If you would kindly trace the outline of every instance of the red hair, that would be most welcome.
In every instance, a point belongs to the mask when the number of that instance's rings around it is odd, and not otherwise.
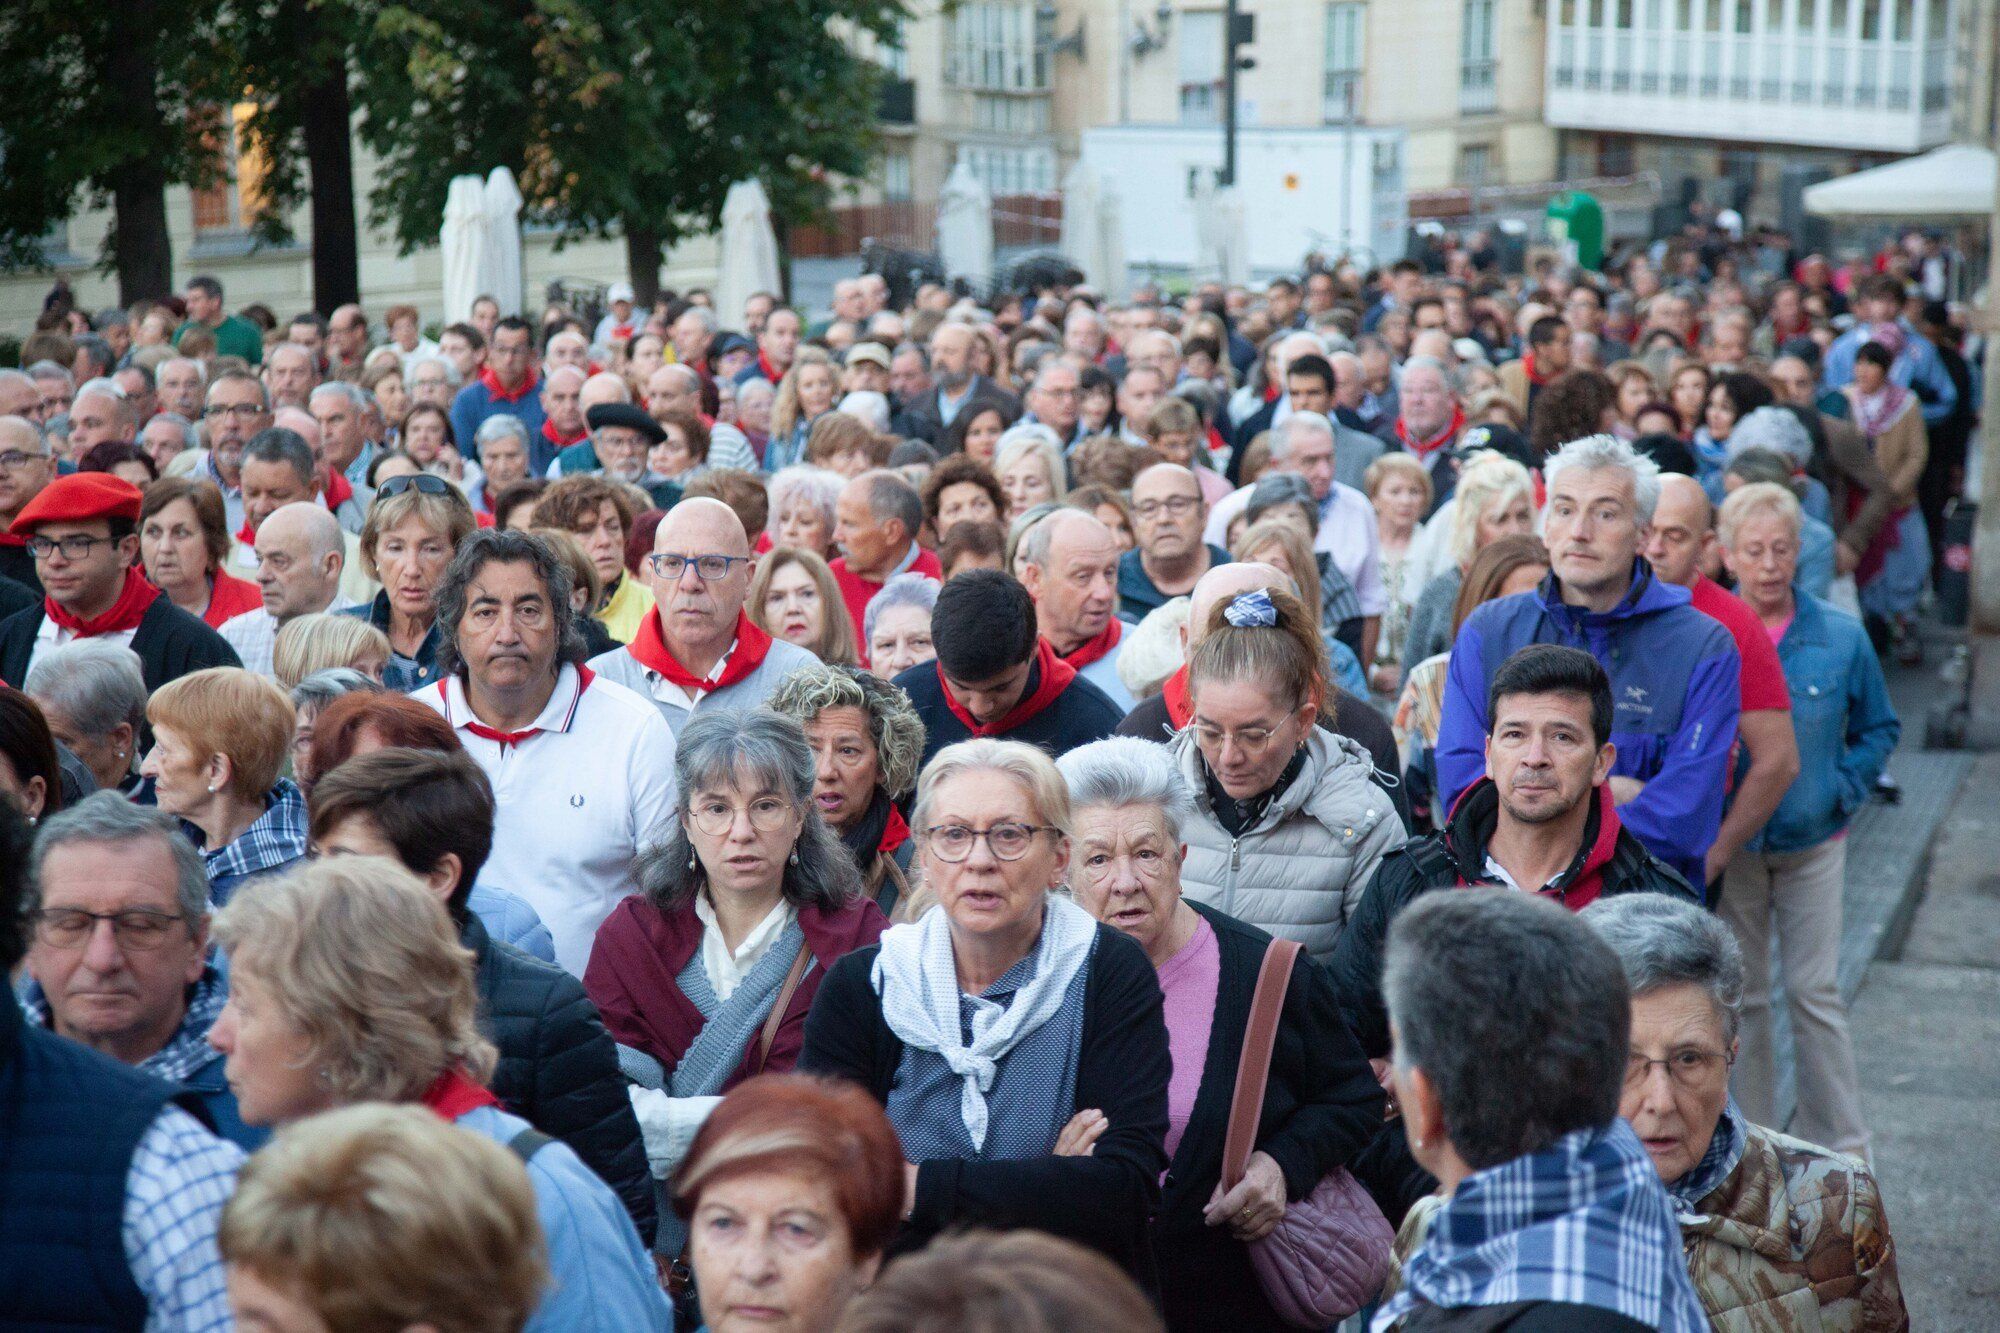
[[[438,712],[405,695],[375,691],[357,691],[340,696],[325,707],[316,718],[311,746],[311,771],[319,776],[330,772],[357,752],[365,733],[374,735],[382,746],[453,753],[463,750],[455,731]]]
[[[769,1074],[750,1079],[730,1092],[698,1131],[675,1181],[674,1207],[683,1219],[691,1218],[706,1187],[744,1175],[768,1172],[797,1173],[817,1177],[831,1186],[849,1233],[852,1251],[858,1259],[882,1254],[900,1225],[904,1199],[904,1159],[898,1138],[880,1104],[854,1083],[796,1074]]]

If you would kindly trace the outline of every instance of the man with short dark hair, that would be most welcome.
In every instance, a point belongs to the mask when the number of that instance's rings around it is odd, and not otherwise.
[[[936,555],[916,542],[924,517],[921,496],[900,474],[885,468],[862,473],[845,484],[837,501],[835,541],[843,553],[831,562],[831,570],[841,591],[866,666],[864,621],[867,604],[889,579],[899,574],[914,573],[942,581],[943,573]]]
[[[54,646],[83,638],[107,638],[126,645],[139,655],[148,693],[181,676],[207,667],[241,665],[227,643],[199,619],[182,610],[146,580],[139,566],[136,526],[143,496],[136,486],[110,473],[78,473],[55,479],[20,510],[11,527],[34,557],[44,596],[40,602],[0,621],[0,678],[20,689],[36,657]]]
[[[324,375],[326,366],[325,350],[329,325],[326,317],[313,310],[307,310],[294,315],[287,325],[286,340],[304,347],[312,357],[316,375]]]
[[[541,434],[547,416],[538,392],[540,381],[535,362],[533,327],[524,318],[510,316],[497,322],[484,362],[453,399],[451,414],[454,438],[464,443],[475,440],[480,424],[491,415],[504,414],[519,418],[528,428],[531,449],[530,473],[537,476],[545,475],[557,452]]]
[[[790,368],[802,335],[802,322],[798,313],[784,306],[769,310],[760,329],[754,330],[757,343],[757,356],[737,374],[738,386],[754,378],[762,378],[776,387]]]
[[[1410,313],[1423,287],[1423,270],[1421,264],[1411,258],[1398,259],[1390,266],[1382,295],[1364,314],[1361,332],[1372,333],[1386,315],[1392,312]]]
[[[533,906],[550,930],[558,960],[573,976],[581,977],[597,928],[618,900],[635,890],[632,865],[638,850],[674,815],[674,737],[650,701],[578,667],[582,642],[576,637],[568,567],[537,537],[518,531],[488,529],[475,532],[460,546],[437,591],[438,666],[443,678],[412,696],[443,715],[491,781],[496,797],[496,835],[485,878],[489,886],[510,891]]]
[[[1655,857],[1622,825],[1607,780],[1617,749],[1610,739],[1613,710],[1610,680],[1595,659],[1579,649],[1540,643],[1517,651],[1495,672],[1490,689],[1485,775],[1458,799],[1445,826],[1388,854],[1329,962],[1355,1033],[1372,1059],[1388,1055],[1389,1035],[1380,989],[1383,944],[1394,916],[1420,895],[1436,889],[1493,883],[1550,898],[1575,911],[1602,896],[1650,891],[1700,901],[1683,876]]]
[[[246,443],[273,423],[267,394],[260,380],[244,371],[225,371],[209,385],[203,418],[207,449],[197,474],[217,487],[224,499],[227,522],[233,531],[243,521],[241,458]]]
[[[342,565],[339,588],[348,605],[370,602],[380,586],[369,578],[361,560],[358,534],[341,524],[326,503],[327,481],[307,440],[297,431],[280,426],[260,432],[244,446],[241,457],[243,520],[233,537],[229,563],[245,577],[258,577],[261,563],[255,544],[265,521],[282,507],[309,502],[332,515],[342,530]]]
[[[1033,743],[1053,756],[1113,734],[1123,715],[1119,707],[1059,658],[1038,632],[1034,602],[1023,585],[1004,572],[981,569],[959,574],[941,589],[931,620],[937,659],[907,669],[892,682],[905,691],[926,727],[925,764],[943,747],[977,736]]]
[[[223,1057],[205,1040],[228,995],[223,975],[208,961],[209,880],[201,853],[180,833],[177,822],[151,805],[136,805],[118,792],[101,791],[45,820],[37,836],[30,910],[40,923],[28,954],[20,1000],[28,1021],[196,1093],[219,1133],[251,1152],[269,1133],[244,1126],[223,1075]]]
[[[206,1113],[197,1095],[27,1021],[19,1004],[0,1003],[0,1211],[0,1268],[7,1318],[20,1327],[219,1330],[231,1327],[231,1312],[215,1231],[243,1159],[242,1149],[214,1135],[198,1117]],[[0,801],[0,971],[11,975],[34,939],[69,937],[63,921],[28,912],[31,829],[13,806]],[[91,921],[92,935],[118,934],[119,922]]]
[[[508,1109],[569,1146],[615,1190],[649,1245],[658,1222],[655,1190],[612,1040],[576,977],[493,937],[473,906],[478,878],[490,857],[495,836],[495,799],[485,771],[462,751],[384,749],[356,755],[317,780],[311,799],[313,848],[319,856],[382,855],[403,864],[443,901],[463,944],[473,954],[480,1027],[500,1053],[489,1087]]]
[[[1528,417],[1540,392],[1549,382],[1569,370],[1571,351],[1570,328],[1561,317],[1546,314],[1529,325],[1526,354],[1499,367],[1500,390],[1512,401],[1524,420]]]
[[[200,328],[215,334],[217,355],[239,357],[253,367],[260,365],[263,352],[262,334],[258,327],[240,316],[225,314],[223,286],[215,277],[199,274],[188,281],[183,296],[189,317],[173,332],[172,341],[177,348],[182,337],[192,328]]]

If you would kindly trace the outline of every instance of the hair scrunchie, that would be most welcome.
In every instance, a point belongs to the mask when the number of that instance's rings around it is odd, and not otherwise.
[[[1262,589],[1254,589],[1236,596],[1225,609],[1225,618],[1230,625],[1241,628],[1248,627],[1275,627],[1278,623],[1278,612],[1267,592]]]

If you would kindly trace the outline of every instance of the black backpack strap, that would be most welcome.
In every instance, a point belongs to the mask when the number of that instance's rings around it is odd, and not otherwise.
[[[529,1125],[508,1141],[507,1147],[520,1159],[524,1166],[530,1162],[538,1151],[548,1144],[554,1141],[552,1137]]]
[[[1448,886],[1456,883],[1459,876],[1459,869],[1445,845],[1445,833],[1441,831],[1405,842],[1399,853],[1408,857],[1417,869],[1420,886],[1427,889],[1442,884]]]

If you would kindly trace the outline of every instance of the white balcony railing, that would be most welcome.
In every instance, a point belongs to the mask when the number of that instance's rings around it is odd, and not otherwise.
[[[1913,153],[1946,141],[1950,133],[1953,0],[1551,0],[1548,29],[1546,108],[1548,122],[1559,127]]]

